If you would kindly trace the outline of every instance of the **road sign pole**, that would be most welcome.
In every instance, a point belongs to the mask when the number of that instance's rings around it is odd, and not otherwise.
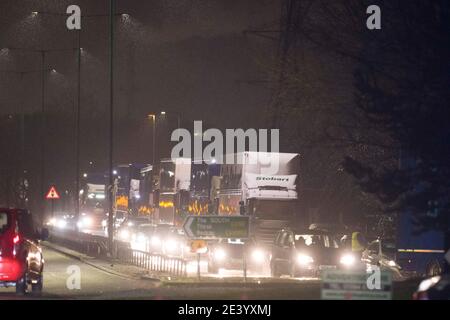
[[[52,199],[51,202],[51,218],[54,218],[54,199]]]
[[[201,258],[201,253],[198,252],[197,255],[197,276],[198,280],[200,280],[201,274],[200,266]]]
[[[247,255],[246,242],[244,242],[243,249],[243,270],[244,282],[247,282]]]

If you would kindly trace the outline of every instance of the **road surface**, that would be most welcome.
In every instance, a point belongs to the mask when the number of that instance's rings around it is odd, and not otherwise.
[[[101,270],[46,247],[44,247],[43,252],[45,260],[44,283],[44,290],[41,296],[34,296],[30,294],[23,296],[16,296],[14,288],[0,288],[0,299],[124,299],[295,299],[306,298],[311,294],[311,289],[315,290],[315,294],[319,295],[319,287],[318,283],[310,284],[292,284],[287,286],[281,283],[268,285],[264,287],[256,285],[245,287],[243,283],[225,284],[198,284],[180,283],[172,285],[162,284],[156,281],[146,280],[138,280],[127,277],[120,276]],[[66,283],[69,276],[67,270],[72,266],[79,266],[81,276],[80,289],[68,289]],[[288,289],[280,290],[282,286]]]

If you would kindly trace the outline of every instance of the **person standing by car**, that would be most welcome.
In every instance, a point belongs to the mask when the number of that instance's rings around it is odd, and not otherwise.
[[[362,253],[365,249],[367,246],[367,241],[365,237],[361,232],[357,231],[352,233],[351,248],[353,253],[359,255],[357,256],[361,257]]]

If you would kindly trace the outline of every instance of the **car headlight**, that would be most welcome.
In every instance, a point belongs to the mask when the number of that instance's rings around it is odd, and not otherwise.
[[[419,285],[418,291],[420,292],[429,290],[432,287],[437,283],[438,283],[441,278],[440,276],[436,276],[422,281]]]
[[[145,235],[141,234],[140,233],[137,237],[137,242],[144,243],[145,243],[147,239]]]
[[[304,266],[305,265],[307,265],[313,263],[314,260],[313,259],[311,256],[304,254],[298,254],[297,257],[297,263]]]
[[[214,257],[215,259],[220,261],[224,259],[225,259],[226,255],[226,254],[225,250],[224,250],[220,248],[219,248],[214,251]]]
[[[47,223],[47,225],[54,226],[56,225],[57,221],[55,218],[51,218]]]
[[[354,255],[350,254],[346,254],[342,256],[340,260],[340,263],[346,266],[350,266],[354,264],[356,261],[356,259]]]
[[[57,227],[63,229],[61,228],[65,228],[67,225],[67,221],[63,219],[61,219],[57,221]]]
[[[162,241],[158,238],[160,237],[154,236],[151,238],[151,242],[152,246],[159,246],[161,242]]]
[[[176,241],[172,240],[169,240],[165,245],[166,250],[170,252],[174,251],[177,247],[177,245]]]
[[[120,237],[125,240],[128,240],[130,236],[129,232],[127,231],[129,230],[122,230],[120,233]]]
[[[254,249],[251,255],[253,260],[254,261],[258,263],[259,263],[263,262],[265,258],[265,254],[263,250],[259,249]]]
[[[83,217],[82,221],[82,225],[85,227],[89,227],[92,226],[93,222],[92,218],[88,217]]]

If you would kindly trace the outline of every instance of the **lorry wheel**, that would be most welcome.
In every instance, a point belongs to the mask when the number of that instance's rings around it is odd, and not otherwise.
[[[442,273],[442,269],[439,262],[436,260],[434,260],[428,265],[427,270],[427,276],[431,277],[439,275]]]
[[[41,274],[37,283],[32,284],[32,293],[35,294],[40,294],[42,293],[43,285],[43,275]]]

